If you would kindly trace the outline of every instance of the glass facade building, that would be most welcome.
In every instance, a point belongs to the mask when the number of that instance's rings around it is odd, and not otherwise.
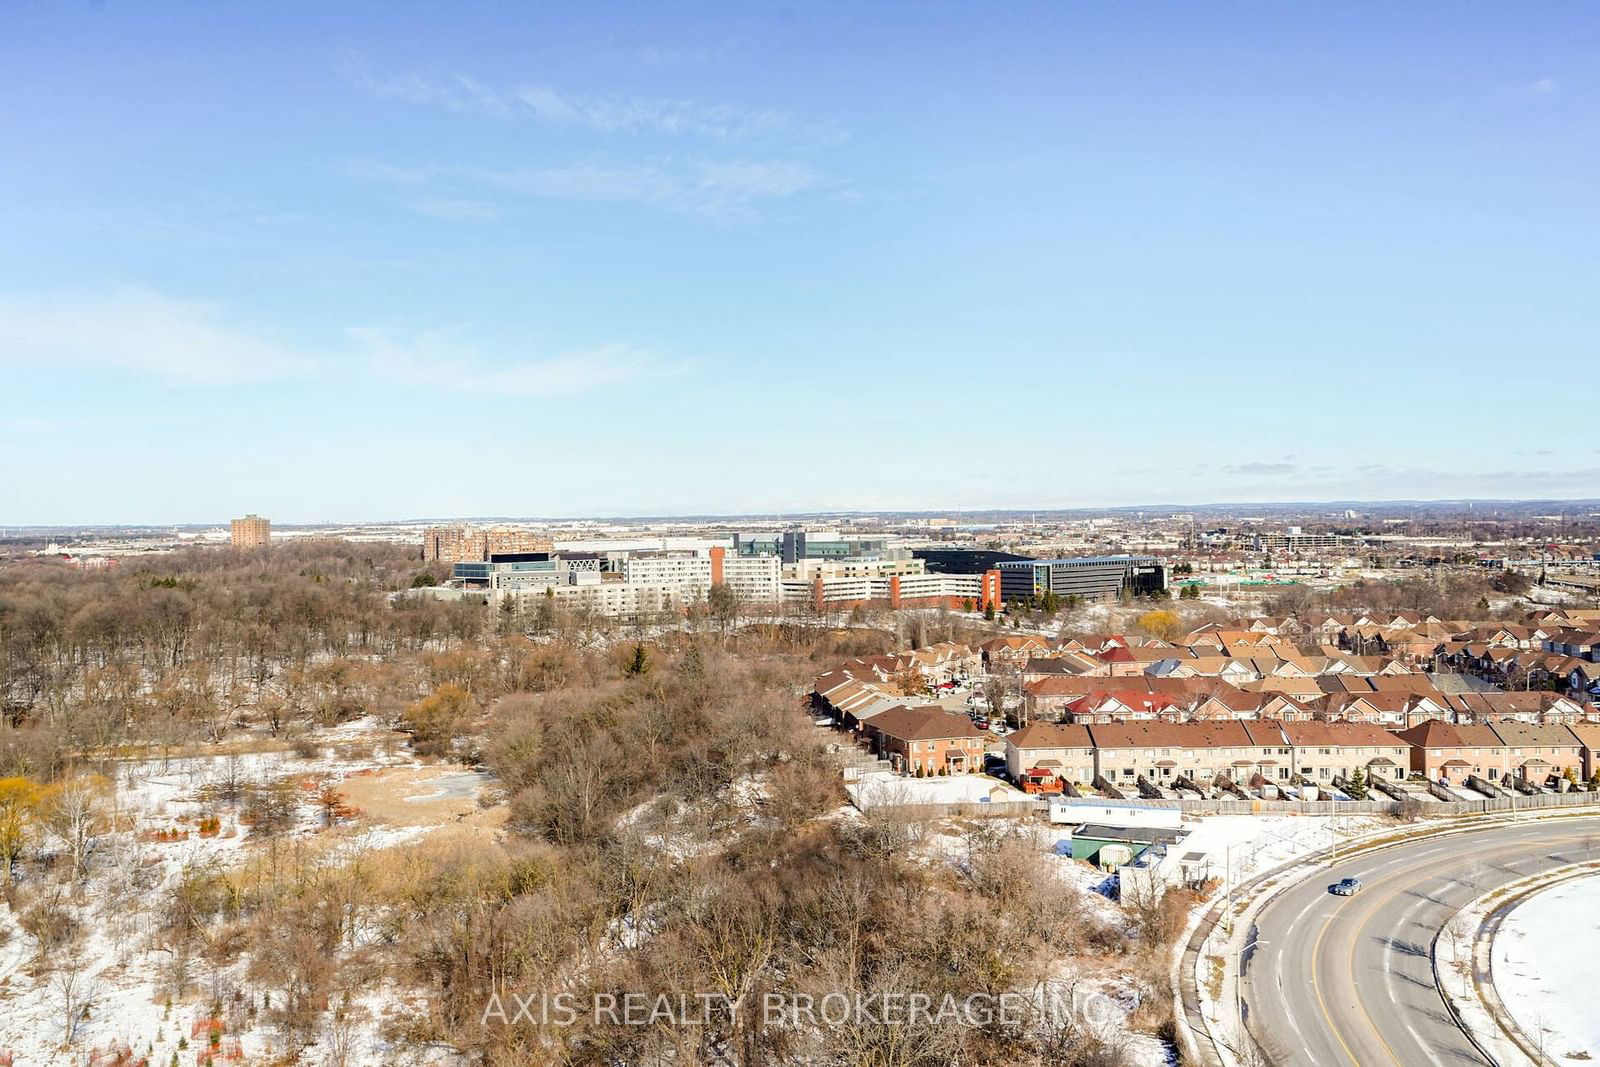
[[[1000,561],[995,565],[1001,574],[1001,597],[1008,602],[1022,600],[1052,592],[1059,597],[1076,596],[1085,600],[1104,600],[1117,598],[1125,589],[1135,596],[1167,589],[1165,567],[1153,556],[1104,556],[1041,560]]]

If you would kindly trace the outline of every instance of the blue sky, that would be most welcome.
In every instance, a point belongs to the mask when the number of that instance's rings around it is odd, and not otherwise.
[[[690,5],[105,3],[5,4],[0,20],[0,523],[211,521],[250,509],[286,522],[464,515],[599,515],[890,508],[1037,507],[1243,500],[1600,496],[1600,445],[1592,426],[1600,299],[1600,14],[1590,5],[1391,4]]]

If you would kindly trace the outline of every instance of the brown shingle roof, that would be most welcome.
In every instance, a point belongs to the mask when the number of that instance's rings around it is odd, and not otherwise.
[[[936,705],[917,707],[898,707],[887,710],[871,719],[870,726],[880,734],[906,741],[976,737],[987,737],[986,733],[979,730],[967,716],[950,712]]]
[[[1154,722],[1099,724],[1090,725],[1088,729],[1096,746],[1102,748],[1170,747],[1199,748],[1236,747],[1253,747],[1266,743],[1252,739],[1243,722],[1236,720],[1229,721],[1176,723]]]
[[[1293,721],[1282,724],[1284,732],[1295,747],[1398,747],[1406,743],[1393,733],[1373,724],[1356,722]]]
[[[1423,723],[1405,730],[1394,731],[1396,736],[1416,747],[1428,748],[1459,747],[1492,748],[1503,747],[1499,737],[1488,726],[1460,725],[1451,724],[1431,718]]]
[[[1504,744],[1516,747],[1572,747],[1581,745],[1581,740],[1566,726],[1557,724],[1536,725],[1512,721],[1504,721],[1491,724],[1488,728],[1494,732]]]
[[[1033,723],[1016,731],[1007,737],[1007,744],[1022,750],[1033,748],[1092,748],[1092,743],[1088,727],[1082,725],[1042,723]]]

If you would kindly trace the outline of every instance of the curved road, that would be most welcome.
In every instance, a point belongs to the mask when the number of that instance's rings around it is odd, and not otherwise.
[[[1340,861],[1282,892],[1261,911],[1250,936],[1260,942],[1246,955],[1244,995],[1250,1026],[1274,1063],[1327,1067],[1407,1067],[1488,1063],[1453,1021],[1435,987],[1430,956],[1432,940],[1453,913],[1481,893],[1544,869],[1600,857],[1599,816],[1537,820],[1419,841]],[[1364,890],[1350,899],[1330,895],[1327,886],[1345,876],[1361,878]]]

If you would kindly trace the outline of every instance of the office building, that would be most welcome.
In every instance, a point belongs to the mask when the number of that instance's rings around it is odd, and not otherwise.
[[[929,574],[869,576],[857,575],[817,576],[809,580],[785,578],[781,583],[783,602],[787,604],[808,604],[817,611],[836,611],[871,605],[894,610],[917,608],[942,608],[950,610],[980,610],[989,606],[1000,608],[1001,572],[990,570],[979,575]]]
[[[1050,592],[1061,598],[1074,596],[1086,601],[1115,599],[1125,591],[1132,595],[1144,595],[1167,589],[1165,567],[1153,556],[1105,556],[1042,560],[999,561],[996,566],[1001,576],[1001,593],[1006,602],[1023,601]]]
[[[927,573],[971,574],[993,569],[1003,562],[1028,561],[1030,557],[1008,552],[973,549],[916,549],[912,555],[921,560]]]
[[[888,549],[887,540],[879,538],[843,537],[836,530],[790,530],[779,533],[733,534],[733,554],[739,556],[775,555],[787,565],[810,559],[874,558],[883,555]]]
[[[1297,552],[1337,549],[1344,544],[1354,543],[1355,539],[1340,536],[1330,533],[1304,533],[1300,527],[1288,527],[1284,532],[1256,532],[1251,537],[1251,545],[1254,551],[1274,551]]]

